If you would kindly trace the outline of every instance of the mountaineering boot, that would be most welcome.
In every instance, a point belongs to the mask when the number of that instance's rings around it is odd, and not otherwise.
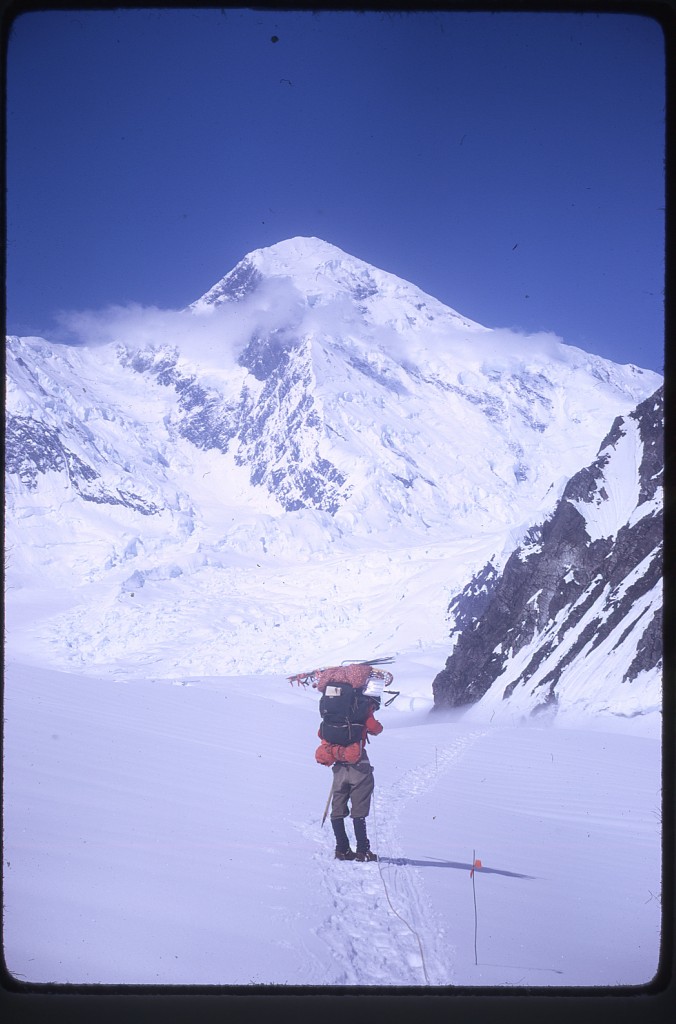
[[[354,860],[356,855],[350,848],[343,818],[331,818],[331,822],[336,840],[335,859],[342,860]]]
[[[370,851],[370,845],[366,830],[366,823],[364,817],[354,817],[353,822],[357,846],[355,860],[363,862],[367,861],[370,862],[377,860],[377,856]]]

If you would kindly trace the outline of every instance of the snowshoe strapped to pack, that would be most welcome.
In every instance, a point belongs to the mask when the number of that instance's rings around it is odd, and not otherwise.
[[[336,666],[322,669],[317,672],[317,688],[323,693],[328,684],[347,684],[356,689],[364,687],[372,673],[371,665],[358,663],[342,666]]]

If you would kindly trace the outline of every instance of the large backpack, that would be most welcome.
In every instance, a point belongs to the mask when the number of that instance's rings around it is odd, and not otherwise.
[[[320,737],[329,743],[345,747],[361,741],[366,720],[372,707],[371,701],[364,697],[363,693],[347,682],[328,682],[323,691],[319,706],[321,721],[319,732]]]

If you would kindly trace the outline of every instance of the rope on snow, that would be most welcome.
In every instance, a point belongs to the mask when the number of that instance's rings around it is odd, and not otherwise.
[[[396,910],[391,901],[383,873],[380,861],[380,857],[378,855],[377,865],[387,901],[392,911],[412,933],[417,941],[420,953],[422,968],[427,986],[431,984],[428,975],[421,937],[415,928]],[[375,793],[374,791],[373,803],[375,831],[376,833],[376,840],[379,846]]]

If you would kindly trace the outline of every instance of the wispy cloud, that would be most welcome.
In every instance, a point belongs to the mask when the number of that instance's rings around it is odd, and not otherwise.
[[[208,365],[234,361],[254,334],[277,329],[282,323],[289,329],[300,323],[304,307],[303,298],[289,281],[266,281],[251,295],[239,301],[225,301],[216,307],[197,304],[193,307],[176,310],[138,304],[112,305],[99,310],[61,311],[56,318],[59,327],[50,340],[62,344],[81,346],[99,346],[109,344],[122,344],[131,349],[174,345],[183,354]]]

